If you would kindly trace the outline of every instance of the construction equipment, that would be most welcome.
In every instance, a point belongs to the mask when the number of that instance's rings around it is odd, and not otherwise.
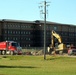
[[[4,42],[0,42],[0,54],[2,55],[9,54],[13,55],[16,54],[20,55],[18,54],[22,54],[22,47],[20,47],[19,43],[14,41],[2,41]]]
[[[52,52],[53,51],[54,52],[59,51],[59,53],[62,53],[64,49],[65,51],[67,49],[66,45],[62,43],[62,39],[60,35],[58,34],[53,30],[52,29],[51,40],[51,44],[48,48],[48,52]],[[55,37],[58,41],[57,44],[57,45],[56,47],[54,41],[55,43]]]

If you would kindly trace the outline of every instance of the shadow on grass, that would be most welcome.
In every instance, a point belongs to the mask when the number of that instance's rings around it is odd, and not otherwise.
[[[65,57],[51,57],[46,60],[54,60],[63,59]]]
[[[36,68],[38,67],[28,66],[10,66],[0,65],[0,68]]]

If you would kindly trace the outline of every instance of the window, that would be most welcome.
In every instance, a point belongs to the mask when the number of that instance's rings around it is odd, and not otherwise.
[[[28,24],[28,28],[31,28],[30,24],[29,26]]]
[[[15,37],[13,37],[13,40],[15,40]]]
[[[4,27],[7,27],[6,23],[5,25],[4,23]]]
[[[28,32],[25,33],[28,34]]]
[[[54,30],[57,30],[57,27],[54,27]]]
[[[32,40],[30,38],[26,38],[27,42],[28,41]]]
[[[23,34],[25,34],[25,31],[23,31]]]
[[[10,33],[9,29],[8,31],[8,35]]]
[[[5,30],[4,32],[6,35],[7,31],[7,30]]]
[[[23,34],[23,31],[21,31],[21,34]]]
[[[12,34],[12,31],[9,32]]]
[[[30,35],[30,32],[29,33]]]
[[[28,38],[25,39],[28,40]]]
[[[14,46],[18,46],[18,43],[11,43],[13,47]]]
[[[48,35],[51,33],[47,32],[47,36]]]
[[[13,34],[15,34],[15,31],[13,31]]]
[[[10,38],[8,36],[8,40],[10,40]]]
[[[69,34],[66,33],[63,35],[67,36]]]
[[[30,42],[30,37],[29,40]]]
[[[7,37],[4,37],[4,40],[7,40]]]
[[[17,30],[16,33],[17,35]]]
[[[18,38],[16,36],[16,40],[18,40]]]
[[[20,31],[18,31],[18,34],[20,34]]]
[[[30,43],[29,46],[30,48]]]

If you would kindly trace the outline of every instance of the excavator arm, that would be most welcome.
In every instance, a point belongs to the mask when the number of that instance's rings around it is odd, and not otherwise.
[[[53,37],[57,38],[59,43],[62,43],[62,40],[60,35],[58,34],[53,30],[52,31],[52,37],[55,36]]]

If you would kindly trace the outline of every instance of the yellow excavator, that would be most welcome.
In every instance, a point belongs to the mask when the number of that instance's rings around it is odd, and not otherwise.
[[[58,51],[60,55],[61,54],[62,54],[64,50],[68,50],[67,49],[66,45],[62,43],[62,39],[60,35],[58,34],[53,30],[52,29],[51,36],[51,44],[48,48],[48,52],[54,52]],[[56,47],[54,43],[55,42],[55,38],[59,41],[57,42],[58,44]]]

